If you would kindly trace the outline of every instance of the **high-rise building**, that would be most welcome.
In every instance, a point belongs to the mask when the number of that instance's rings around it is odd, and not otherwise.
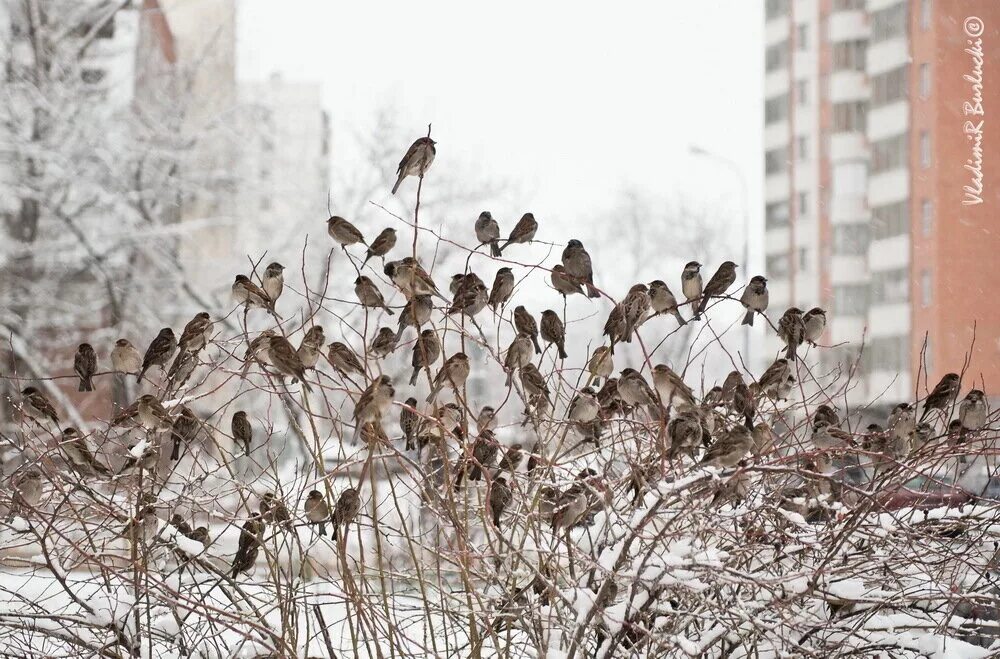
[[[771,311],[777,316],[790,306],[826,308],[829,316],[822,365],[854,378],[847,400],[893,403],[920,395],[948,371],[961,371],[968,360],[965,389],[984,381],[988,388],[1000,382],[1000,308],[989,291],[1000,278],[1000,227],[997,223],[1000,174],[987,157],[1000,148],[1000,127],[991,130],[990,109],[1000,110],[1000,85],[982,84],[992,68],[1000,71],[1000,3],[989,0],[767,0],[765,19],[765,247]]]

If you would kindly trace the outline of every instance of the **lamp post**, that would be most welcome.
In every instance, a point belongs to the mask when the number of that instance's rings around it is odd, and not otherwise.
[[[740,183],[741,197],[741,206],[743,218],[744,246],[741,266],[745,269],[747,281],[751,275],[749,270],[750,254],[749,242],[750,238],[750,232],[749,209],[747,179],[742,169],[734,160],[691,144],[688,151],[693,155],[699,156],[719,162],[734,172]],[[748,326],[744,334],[744,364],[752,369],[753,365],[751,358],[751,327]]]

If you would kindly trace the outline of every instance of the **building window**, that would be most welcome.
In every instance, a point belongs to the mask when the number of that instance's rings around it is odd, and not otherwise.
[[[906,334],[901,336],[879,337],[872,340],[863,354],[862,358],[866,363],[866,371],[880,370],[895,373],[906,371],[909,367],[909,338]]]
[[[765,51],[765,70],[768,72],[786,68],[788,61],[788,40],[767,47]]]
[[[926,30],[930,28],[932,19],[932,0],[921,0],[921,7],[920,22],[922,30]]]
[[[798,215],[805,216],[809,214],[809,196],[807,192],[799,192],[798,195]]]
[[[787,201],[768,203],[765,208],[765,219],[766,229],[772,229],[787,226],[789,223],[789,205]]]
[[[808,100],[808,80],[800,80],[796,82],[796,100],[798,105],[802,106],[807,104]]]
[[[808,45],[808,25],[804,24],[797,27],[796,49],[802,51],[807,49]]]
[[[872,87],[872,106],[877,107],[888,104],[894,101],[907,98],[907,65],[900,67],[872,77],[871,81]]]
[[[788,147],[780,147],[765,152],[765,171],[767,175],[783,172],[787,170],[788,162]]]
[[[808,159],[808,137],[804,136],[798,136],[796,144],[796,151],[797,159],[801,161]]]
[[[921,207],[921,219],[922,235],[925,237],[929,237],[931,233],[933,221],[933,202],[929,199],[923,199]]]
[[[766,20],[770,20],[787,14],[789,9],[789,0],[766,0],[765,9]]]
[[[922,131],[920,137],[920,148],[921,166],[926,169],[926,168],[930,167],[932,155],[931,150],[931,141],[930,134],[926,131]]]
[[[870,280],[871,298],[872,304],[890,304],[907,302],[909,298],[909,279],[906,267],[894,270],[873,272]]]
[[[921,303],[923,307],[929,307],[932,302],[932,284],[930,271],[925,269],[921,274]]]
[[[804,247],[798,248],[798,263],[797,267],[799,271],[804,271],[808,269],[808,249]]]
[[[849,284],[845,285],[834,285],[833,290],[834,295],[833,302],[833,311],[836,316],[849,315],[856,316],[863,315],[867,312],[868,306],[868,287],[864,284]]]
[[[765,119],[765,124],[769,124],[784,120],[788,115],[788,94],[783,94],[773,98],[766,99],[764,111]]]
[[[868,106],[866,102],[860,101],[837,103],[833,105],[833,120],[834,132],[865,132]]]
[[[769,256],[766,257],[765,269],[767,278],[787,278],[789,273],[789,260],[788,255],[783,253]]]
[[[931,83],[930,76],[931,75],[930,66],[928,63],[921,63],[919,71],[919,76],[920,94],[921,98],[928,98],[930,94],[930,87]]]
[[[848,255],[852,256],[863,255],[867,252],[869,241],[870,229],[868,224],[855,223],[853,224],[833,225],[833,254],[838,255]]]
[[[862,40],[850,41],[835,43],[832,50],[833,56],[833,67],[834,71],[845,70],[850,70],[864,72],[866,68],[866,58],[867,42]]]
[[[909,233],[909,206],[908,199],[900,202],[872,208],[872,239],[884,239]]]
[[[872,172],[877,173],[906,166],[908,155],[908,137],[906,133],[871,143],[872,162]]]
[[[876,43],[907,34],[907,7],[909,3],[900,3],[896,5],[871,13],[871,42]]]

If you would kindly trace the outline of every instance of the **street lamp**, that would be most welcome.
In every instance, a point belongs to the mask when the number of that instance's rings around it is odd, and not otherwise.
[[[749,270],[750,262],[750,251],[749,247],[750,233],[748,192],[746,176],[742,169],[734,160],[707,150],[691,143],[688,150],[692,155],[704,157],[720,163],[733,171],[740,182],[741,198],[741,206],[743,215],[744,245],[742,263],[748,282],[751,275]],[[752,369],[753,365],[751,358],[751,327],[747,326],[744,336],[744,364]]]

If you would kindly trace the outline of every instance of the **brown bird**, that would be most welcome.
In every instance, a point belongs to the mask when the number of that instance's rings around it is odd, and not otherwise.
[[[412,386],[416,385],[417,380],[420,370],[431,366],[439,359],[441,352],[441,344],[434,330],[427,329],[422,331],[413,347],[412,359],[411,363],[413,368],[410,384]]]
[[[322,353],[322,348],[325,342],[325,335],[323,327],[319,325],[313,325],[304,335],[296,352],[304,368],[309,369],[315,368]]]
[[[434,401],[443,386],[449,386],[453,389],[457,397],[464,386],[470,372],[470,362],[468,356],[464,353],[459,352],[448,358],[433,381],[431,390],[426,400],[429,403]]]
[[[571,239],[562,253],[562,263],[567,274],[578,282],[586,286],[588,297],[595,298],[601,295],[594,286],[593,270],[591,258],[580,240]]]
[[[498,224],[489,211],[483,211],[475,222],[475,231],[477,239],[482,244],[489,244],[491,251],[491,256],[496,257],[501,255],[499,244],[500,230]]]
[[[331,517],[329,506],[323,494],[317,490],[310,490],[304,503],[304,510],[307,519],[310,523],[319,525],[319,536],[325,535],[325,523]]]
[[[702,464],[726,468],[731,468],[736,466],[750,450],[753,444],[751,432],[745,427],[741,425],[735,425],[716,440],[709,448],[701,460]]]
[[[122,338],[117,340],[115,346],[112,350],[111,355],[112,367],[116,372],[125,373],[135,373],[140,370],[142,363],[142,357],[136,348],[126,339]]]
[[[594,349],[591,358],[588,363],[588,371],[595,380],[595,384],[599,384],[600,379],[610,377],[614,370],[614,365],[612,353],[607,346],[599,346]]]
[[[502,471],[509,471],[512,475],[515,474],[523,458],[522,451],[522,444],[516,443],[509,447],[502,457],[499,466]]]
[[[506,241],[499,249],[500,255],[507,246],[513,244],[521,244],[532,241],[538,228],[538,224],[531,211],[523,214],[520,219],[510,233]]]
[[[494,525],[499,531],[502,515],[505,510],[512,500],[512,492],[504,477],[499,477],[490,484],[489,507]]]
[[[549,343],[556,345],[560,359],[566,359],[568,356],[565,350],[565,328],[560,318],[555,311],[549,309],[542,312],[540,328],[540,332],[542,339]]]
[[[753,430],[753,418],[756,411],[756,402],[754,398],[751,394],[748,386],[741,380],[736,386],[733,394],[732,409],[738,415],[743,417],[745,424],[748,429]]]
[[[384,375],[373,380],[371,384],[364,390],[355,405],[353,416],[355,423],[355,430],[354,441],[360,435],[361,427],[368,423],[378,423],[383,416],[389,411],[395,394],[395,390],[389,377]]]
[[[184,350],[179,350],[176,354],[173,362],[167,372],[168,388],[175,391],[185,384],[192,374],[198,363],[196,353],[191,352]]]
[[[518,333],[507,349],[504,361],[504,367],[507,373],[506,387],[512,386],[512,378],[515,371],[530,363],[534,354],[532,344],[531,337],[524,333]]]
[[[271,262],[267,267],[262,278],[262,288],[267,295],[273,307],[283,291],[283,274],[284,266],[276,262]]]
[[[182,350],[196,353],[205,347],[211,335],[214,326],[207,311],[196,314],[186,325],[178,342],[178,346]]]
[[[360,498],[359,493],[354,487],[349,487],[342,492],[339,497],[335,506],[332,518],[332,538],[337,541],[339,528],[344,526],[344,537],[346,538],[347,532],[347,528],[357,515],[360,509]]]
[[[244,365],[243,370],[244,377],[252,364],[256,362],[262,365],[267,365],[271,364],[270,353],[270,345],[271,339],[277,334],[273,330],[267,329],[250,341],[248,347],[243,356]]]
[[[576,394],[570,403],[567,414],[569,420],[581,424],[587,424],[596,419],[600,411],[601,405],[596,396],[594,390],[590,387],[584,387]]]
[[[87,343],[81,343],[74,358],[74,369],[80,379],[78,391],[94,391],[93,377],[97,369],[97,356],[91,344]]]
[[[262,520],[267,523],[285,524],[291,521],[291,515],[285,503],[276,497],[275,493],[268,491],[263,496],[260,501],[258,510]]]
[[[685,297],[688,303],[692,303],[696,301],[701,297],[703,289],[703,280],[700,272],[701,264],[696,261],[691,261],[686,264],[681,275],[682,293]],[[700,320],[700,315],[696,312],[693,316],[693,320]]]
[[[549,390],[544,378],[536,366],[532,363],[529,363],[520,369],[520,379],[523,387],[529,395],[541,397],[545,402],[549,402]]]
[[[639,372],[631,368],[625,368],[620,373],[617,385],[618,394],[625,403],[635,406],[646,406],[656,409],[659,405],[657,394]]]
[[[946,410],[955,400],[960,389],[960,376],[955,373],[946,373],[925,400],[923,411],[918,422],[923,422],[931,410]]]
[[[816,346],[818,341],[822,336],[825,330],[826,324],[826,313],[822,308],[815,307],[806,312],[802,317],[803,323],[803,339],[811,345]]]
[[[963,429],[969,431],[976,431],[981,429],[987,425],[989,413],[984,391],[977,389],[972,389],[967,394],[959,406],[959,417]]]
[[[160,367],[165,370],[167,364],[173,355],[177,348],[177,344],[174,333],[171,328],[167,327],[161,329],[148,348],[143,359],[142,365],[137,377],[137,382],[141,382],[143,377],[148,369],[155,365]]]
[[[610,343],[610,350],[613,355],[615,344],[624,341],[626,337],[627,324],[624,307],[621,303],[617,303],[611,310],[604,326],[603,335],[609,337]]]
[[[413,327],[418,330],[423,325],[429,322],[430,317],[433,310],[433,302],[430,295],[417,295],[410,298],[404,307],[399,320],[398,330],[396,333],[396,342],[400,340],[406,327]]]
[[[731,261],[724,261],[715,273],[704,287],[702,293],[701,301],[695,315],[699,316],[704,312],[711,297],[724,295],[730,287],[735,282],[737,265]]]
[[[416,295],[434,295],[447,302],[445,298],[441,295],[431,277],[413,257],[405,257],[398,261],[390,261],[384,266],[383,271],[408,299]]]
[[[515,308],[513,316],[513,322],[516,332],[525,334],[530,337],[535,349],[536,354],[541,354],[541,349],[538,340],[538,327],[534,318],[526,309],[522,304]]]
[[[474,444],[469,469],[469,480],[474,481],[482,480],[484,471],[492,468],[493,463],[499,451],[499,444],[495,435],[491,430],[481,429]]]
[[[241,410],[234,413],[231,420],[231,433],[235,444],[242,447],[246,456],[250,456],[253,436],[253,429],[246,412]]]
[[[329,344],[327,357],[330,363],[342,376],[347,376],[353,373],[364,374],[364,366],[359,358],[353,350],[345,344],[340,341]]]
[[[311,388],[305,379],[304,367],[296,351],[288,340],[280,335],[275,335],[269,341],[269,356],[273,367],[281,373],[290,377],[300,382],[305,391],[312,392]]]
[[[386,311],[387,315],[395,315],[385,302],[383,295],[369,277],[362,275],[355,280],[355,292],[362,306],[366,308],[380,308]]]
[[[137,400],[137,415],[140,422],[144,427],[151,430],[172,428],[173,422],[165,408],[155,396],[151,394],[144,394]]]
[[[572,277],[567,272],[564,266],[559,263],[553,266],[550,276],[550,280],[554,288],[565,297],[575,294],[584,294],[582,286]]]
[[[393,352],[397,345],[396,333],[389,327],[381,327],[376,334],[369,347],[369,353],[380,359],[384,358]]]
[[[632,335],[645,318],[651,305],[651,299],[646,285],[640,283],[632,286],[622,303],[622,307],[625,319],[624,338],[624,342],[630,343]]]
[[[752,278],[744,290],[741,297],[741,303],[747,310],[741,325],[746,325],[753,326],[755,314],[762,313],[767,309],[769,302],[769,293],[766,286],[767,280],[765,277],[758,275]]]
[[[515,279],[510,267],[502,267],[497,271],[490,294],[488,301],[489,306],[496,312],[499,307],[506,304],[512,294],[515,284]]]
[[[461,313],[472,318],[479,313],[486,307],[489,297],[489,292],[483,283],[477,282],[470,286],[462,286],[455,295],[451,305],[447,313],[450,315]]]
[[[659,314],[668,313],[674,316],[679,325],[683,326],[687,322],[682,316],[679,311],[677,302],[675,297],[665,282],[661,280],[654,280],[649,283],[648,290],[650,298],[650,307],[655,314]]]
[[[418,405],[416,397],[409,397],[400,409],[399,422],[400,430],[402,431],[405,442],[405,450],[412,450],[414,447],[414,439],[419,433],[422,423],[422,419],[416,410]]]
[[[825,404],[821,404],[816,409],[813,415],[814,422],[817,420],[825,421],[828,425],[840,427],[841,421],[838,413],[832,406]],[[909,405],[905,404],[908,409]]]
[[[396,193],[404,178],[408,176],[417,176],[422,179],[432,163],[436,154],[435,141],[428,137],[420,137],[412,144],[400,162],[397,171],[397,179],[392,189],[392,194]]]
[[[695,402],[694,393],[678,374],[666,364],[659,364],[653,367],[652,381],[664,405],[675,405],[679,408],[689,408],[694,406]]]
[[[82,475],[91,476],[95,474],[102,475],[110,475],[110,469],[99,462],[89,448],[85,439],[75,427],[68,427],[63,429],[61,447],[72,464]]]
[[[767,395],[775,396],[779,393],[791,375],[791,368],[788,359],[780,358],[767,368],[758,381],[758,387],[760,392]]]
[[[476,418],[476,426],[478,431],[481,432],[485,430],[494,430],[497,424],[497,412],[492,406],[484,405],[480,410]]]
[[[181,405],[179,415],[173,420],[171,436],[173,440],[173,445],[170,459],[174,461],[178,460],[180,456],[180,449],[182,444],[189,444],[197,435],[201,426],[201,422],[193,412],[185,405]]]
[[[232,578],[235,579],[240,573],[253,571],[262,541],[265,525],[259,513],[254,515],[244,523],[240,533],[237,551],[232,564]]]
[[[267,311],[277,318],[278,316],[275,311],[273,301],[264,290],[253,282],[245,275],[239,274],[235,278],[232,288],[232,296],[235,303],[244,307],[245,312],[252,308],[259,308]]]
[[[791,307],[785,311],[778,323],[778,328],[777,332],[779,337],[786,345],[786,349],[785,358],[794,362],[797,358],[797,349],[804,340],[805,329],[801,310],[796,307]]]
[[[702,444],[704,432],[701,421],[697,413],[692,410],[683,412],[673,417],[667,427],[667,433],[670,440],[670,447],[668,453],[668,459],[672,461],[684,455],[693,458],[695,453]]]
[[[44,488],[42,477],[42,473],[38,468],[30,467],[22,472],[21,474],[14,477],[13,501],[18,507],[35,508],[40,503]]]
[[[329,235],[346,251],[347,246],[359,243],[363,244],[367,244],[361,232],[352,223],[340,216],[332,216],[327,220],[328,231]]]
[[[373,257],[384,257],[387,253],[393,249],[397,241],[397,234],[395,229],[389,228],[385,228],[374,240],[369,247],[364,261],[362,267],[366,263]]]

